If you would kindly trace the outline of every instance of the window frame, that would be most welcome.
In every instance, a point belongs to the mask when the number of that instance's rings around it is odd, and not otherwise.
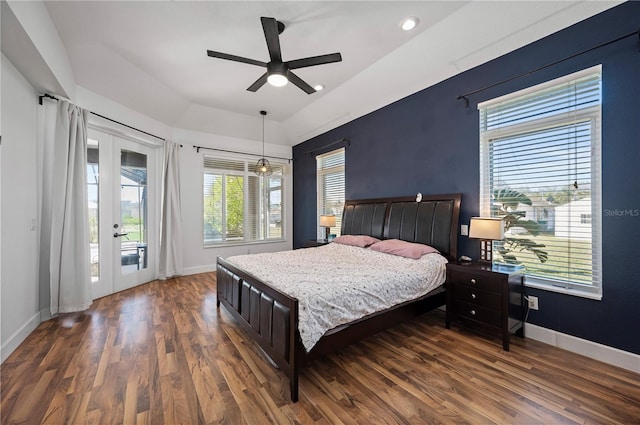
[[[601,209],[602,195],[602,133],[602,66],[598,65],[593,67],[478,104],[480,128],[480,216],[491,216],[491,202],[493,189],[491,176],[490,143],[495,140],[524,135],[534,132],[555,129],[561,126],[578,125],[582,123],[590,124],[590,197],[591,209],[590,213],[591,235],[591,285],[539,276],[525,275],[525,284],[530,287],[598,300],[602,299],[602,213]],[[595,105],[569,112],[565,111],[509,125],[499,126],[488,130],[483,128],[484,119],[483,113],[494,105],[534,96],[555,87],[557,88],[583,78],[597,75],[599,79],[599,102]]]
[[[286,241],[286,217],[287,213],[286,192],[286,164],[278,162],[270,162],[274,172],[271,176],[259,176],[254,173],[255,164],[253,160],[243,157],[228,155],[203,155],[202,167],[203,165],[202,176],[203,187],[202,194],[202,238],[204,248],[211,248],[234,245],[247,245],[282,242]],[[227,239],[224,234],[220,240],[207,238],[205,234],[206,219],[205,214],[205,193],[207,174],[223,176],[222,199],[222,223],[223,233],[227,223],[226,198],[226,181],[228,176],[237,176],[243,178],[243,221],[242,238]],[[267,206],[270,202],[269,197],[273,189],[268,182],[273,179],[278,179],[281,196],[280,221],[281,235],[277,237],[269,237],[270,210]],[[250,182],[252,178],[258,179],[258,189],[259,195],[254,197],[260,212],[256,214],[256,219],[262,228],[258,233],[262,232],[264,236],[259,239],[250,239],[250,213],[251,196],[250,189]],[[217,161],[234,162],[238,164],[242,163],[243,170],[237,170],[218,168],[207,166],[207,161]]]
[[[344,207],[346,179],[345,173],[346,157],[346,147],[342,147],[320,154],[316,155],[316,167],[317,201],[316,207],[317,211],[316,222],[317,235],[316,236],[319,241],[325,239],[325,229],[320,226],[320,216],[327,213],[324,196],[323,183],[324,176],[340,173],[343,173],[342,194],[342,209],[337,213],[332,210],[336,217],[336,225],[331,228],[334,235],[339,236],[340,234],[342,219],[342,210]],[[342,163],[340,164],[325,168],[320,166],[320,160],[337,154],[342,152]]]

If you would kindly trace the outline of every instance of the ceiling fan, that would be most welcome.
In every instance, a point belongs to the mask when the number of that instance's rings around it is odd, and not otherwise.
[[[285,29],[285,25],[274,18],[261,17],[262,26],[264,32],[270,59],[268,63],[256,60],[210,50],[207,51],[208,56],[223,59],[240,62],[267,68],[267,71],[250,86],[246,89],[254,93],[267,82],[274,86],[284,86],[290,81],[308,94],[315,93],[315,89],[290,70],[336,62],[340,62],[342,59],[340,53],[335,53],[299,59],[283,62],[282,60],[279,36]]]

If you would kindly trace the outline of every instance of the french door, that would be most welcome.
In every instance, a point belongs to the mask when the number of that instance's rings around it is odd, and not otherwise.
[[[108,295],[156,279],[156,261],[158,249],[158,230],[159,211],[157,175],[159,148],[93,129],[89,129],[87,164],[91,275],[94,299]]]

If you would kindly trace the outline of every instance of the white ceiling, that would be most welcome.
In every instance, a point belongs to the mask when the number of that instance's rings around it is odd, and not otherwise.
[[[47,1],[46,7],[68,54],[76,84],[168,125],[200,131],[216,131],[208,127],[206,117],[229,113],[258,118],[261,108],[269,111],[268,118],[286,127],[284,144],[293,144],[387,104],[613,6],[617,2],[567,1],[516,2],[422,1],[291,1],[263,2],[231,1]],[[322,83],[326,90],[309,95],[290,83],[281,89],[266,85],[255,93],[245,90],[263,73],[265,68],[207,57],[205,51],[209,49],[268,62],[268,54],[260,21],[261,16],[274,17],[287,26],[280,38],[284,61],[340,51],[343,62],[296,70],[296,74],[312,85]],[[411,15],[419,17],[421,23],[413,32],[402,32],[399,27],[400,20]]]

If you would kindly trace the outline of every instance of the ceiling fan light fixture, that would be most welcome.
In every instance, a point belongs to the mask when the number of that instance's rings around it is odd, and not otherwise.
[[[324,89],[324,85],[320,84],[316,84],[314,87],[314,88],[316,91],[320,91]]]
[[[288,82],[288,80],[286,76],[282,74],[278,73],[271,73],[267,78],[267,82],[271,85],[275,87],[280,87],[285,86]]]
[[[413,17],[408,17],[403,20],[400,24],[401,29],[405,31],[409,31],[413,29],[418,25],[419,21],[420,20],[416,17],[412,16]]]
[[[273,86],[278,87],[284,86],[289,82],[288,77],[288,69],[283,62],[278,63],[273,61],[267,65],[267,82]]]

